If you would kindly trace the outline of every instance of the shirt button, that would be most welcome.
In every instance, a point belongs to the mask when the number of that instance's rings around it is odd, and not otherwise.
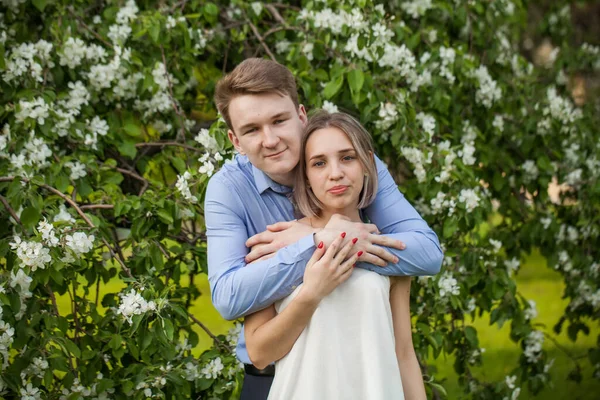
[[[293,289],[291,290],[294,290],[298,287],[295,285],[294,284],[291,288]]]

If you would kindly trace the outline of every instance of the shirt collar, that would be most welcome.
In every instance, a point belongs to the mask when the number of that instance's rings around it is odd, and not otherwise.
[[[256,186],[260,194],[264,193],[269,188],[275,192],[281,194],[287,194],[292,192],[292,188],[282,185],[274,181],[265,173],[251,164],[254,178]]]

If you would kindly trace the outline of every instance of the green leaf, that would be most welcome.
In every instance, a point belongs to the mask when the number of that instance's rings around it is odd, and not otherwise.
[[[149,27],[148,31],[151,38],[154,43],[158,43],[160,35],[160,26],[158,23],[154,23]]]
[[[443,236],[444,238],[448,238],[452,236],[454,232],[458,229],[458,220],[454,218],[448,218],[444,221],[443,230]]]
[[[142,135],[142,130],[139,125],[133,122],[126,122],[123,126],[124,131],[129,135],[133,137],[138,137]]]
[[[323,95],[326,99],[330,99],[337,94],[342,87],[344,81],[344,77],[345,76],[341,75],[329,82],[326,86],[323,91]]]
[[[117,334],[114,334],[108,344],[109,348],[115,351],[121,348],[122,344],[122,339],[121,335]]]
[[[130,157],[131,159],[135,158],[136,154],[137,154],[137,150],[135,146],[135,143],[127,141],[120,143],[117,147],[118,149],[120,154],[126,156]]]
[[[351,89],[353,93],[359,93],[363,86],[364,82],[364,75],[361,69],[354,69],[348,73],[348,81]]]
[[[174,327],[172,323],[169,319],[163,319],[163,327],[165,334],[165,335],[169,341],[172,341],[173,339],[174,331]]]
[[[65,340],[64,344],[66,349],[77,358],[81,358],[81,352],[78,346],[68,338],[65,338]]]
[[[47,0],[32,0],[33,5],[41,12],[43,12],[47,4]]]
[[[478,340],[477,333],[476,329],[471,326],[466,326],[464,331],[465,335],[466,338],[473,347],[477,347],[478,345]]]
[[[35,208],[33,207],[26,207],[22,212],[20,216],[21,221],[25,226],[32,227],[37,224],[41,216],[40,212]]]
[[[158,210],[157,213],[158,216],[161,221],[167,224],[171,224],[175,221],[174,220],[170,212],[169,212],[165,209],[160,209],[162,210]]]
[[[204,11],[206,15],[213,17],[217,16],[219,12],[219,10],[217,6],[213,3],[212,2],[208,2],[204,7]]]

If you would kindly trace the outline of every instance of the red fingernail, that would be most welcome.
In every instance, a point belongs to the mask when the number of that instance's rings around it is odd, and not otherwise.
[[[344,238],[345,238],[346,234],[346,232],[342,232],[341,237]]]
[[[356,266],[356,264],[353,264],[353,268],[357,267]]]
[[[354,238],[352,241],[353,245],[354,244],[358,241],[358,238]]]
[[[324,243],[321,241],[318,245],[319,250],[320,249],[323,248]]]
[[[363,251],[359,251],[357,254],[358,258],[359,257],[363,254]]]

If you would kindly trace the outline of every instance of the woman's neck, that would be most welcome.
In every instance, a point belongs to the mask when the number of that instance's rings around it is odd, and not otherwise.
[[[360,218],[359,210],[355,208],[354,209],[338,210],[322,210],[321,215],[316,217],[312,217],[308,218],[308,221],[311,226],[315,228],[322,228],[326,226],[330,219],[334,214],[339,214],[344,216],[348,218],[353,222],[362,222]]]

